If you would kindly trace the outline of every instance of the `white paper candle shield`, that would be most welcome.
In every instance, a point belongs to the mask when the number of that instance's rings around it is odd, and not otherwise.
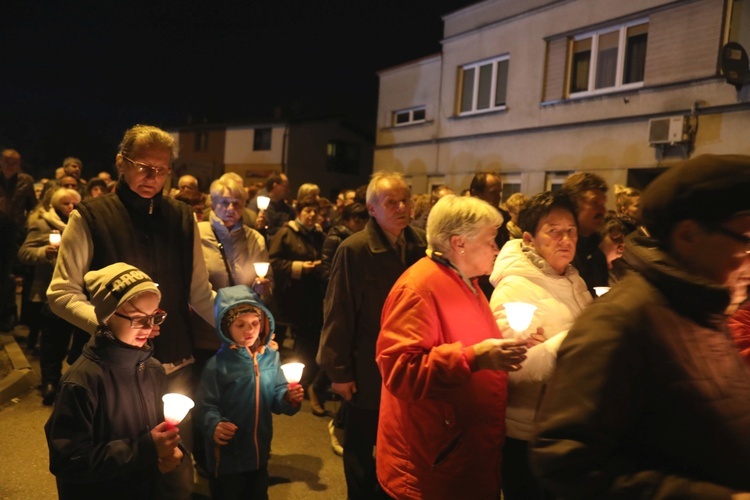
[[[184,419],[190,409],[194,407],[194,401],[188,397],[181,394],[173,393],[163,395],[162,400],[164,404],[164,409],[165,421],[170,424],[176,426]]]
[[[258,278],[264,278],[266,275],[268,271],[269,266],[269,262],[256,262],[252,264],[254,265],[255,272]]]
[[[281,368],[288,382],[293,384],[299,383],[305,365],[303,363],[295,362],[283,364],[282,363]]]
[[[602,286],[598,287],[594,287],[594,290],[598,297],[600,297],[607,293],[609,290],[610,292],[610,287],[607,287]]]
[[[529,327],[535,311],[537,307],[531,304],[520,302],[511,302],[503,304],[508,321],[512,329],[519,333],[524,331]]]
[[[266,210],[268,207],[270,202],[270,198],[266,196],[258,196],[257,199],[257,206],[259,210]]]
[[[52,246],[57,247],[60,245],[61,239],[61,235],[59,231],[54,231],[49,234],[49,244]]]

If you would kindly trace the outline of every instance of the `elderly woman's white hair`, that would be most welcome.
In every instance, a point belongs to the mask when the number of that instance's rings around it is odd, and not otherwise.
[[[80,193],[76,190],[67,188],[60,188],[55,190],[50,200],[50,207],[60,209],[62,198],[73,198],[76,204],[81,202],[81,197]]]
[[[428,217],[426,229],[427,233],[428,249],[446,254],[451,253],[451,245],[450,240],[452,236],[462,236],[468,239],[474,239],[487,225],[499,226],[503,220],[498,210],[494,208],[488,203],[475,197],[458,196],[450,194],[442,197],[432,208]]]
[[[242,184],[238,183],[230,177],[225,177],[223,176],[212,182],[209,189],[211,198],[211,205],[218,199],[224,196],[226,192],[229,192],[230,196],[244,203],[247,199],[247,193]]]

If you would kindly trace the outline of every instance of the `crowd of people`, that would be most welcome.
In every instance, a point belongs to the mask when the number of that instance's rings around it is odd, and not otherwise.
[[[306,397],[314,414],[328,418],[334,452],[342,455],[349,498],[480,498],[531,499],[632,497],[637,498],[750,498],[750,256],[750,156],[704,155],[674,164],[643,190],[614,185],[613,210],[607,210],[608,185],[600,175],[584,171],[570,175],[559,190],[513,195],[501,203],[502,181],[499,172],[477,172],[464,195],[438,185],[427,195],[413,195],[401,173],[376,171],[367,185],[344,188],[331,202],[314,182],[302,182],[294,198],[284,172],[272,173],[263,184],[247,186],[240,175],[228,172],[206,186],[187,174],[168,190],[175,148],[172,136],[155,126],[137,125],[126,131],[115,158],[116,180],[103,174],[84,182],[81,160],[66,157],[57,179],[37,183],[20,169],[20,153],[5,149],[1,158],[2,299],[15,293],[15,278],[24,278],[21,318],[9,307],[1,310],[4,329],[18,321],[29,325],[28,351],[40,355],[43,404],[55,407],[45,428],[61,499],[117,491],[125,498],[190,498],[195,468],[210,481],[212,499],[267,498],[273,414],[295,415]],[[165,424],[160,398],[169,391],[191,396],[197,407],[178,425]],[[288,384],[280,366],[283,350],[306,365],[300,384]],[[510,303],[531,304],[534,315],[518,327]],[[325,409],[331,398],[341,399],[336,415]]]

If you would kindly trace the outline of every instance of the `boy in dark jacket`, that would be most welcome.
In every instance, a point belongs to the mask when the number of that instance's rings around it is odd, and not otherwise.
[[[60,499],[98,498],[117,499],[137,499],[154,498],[160,489],[160,475],[173,471],[183,459],[178,430],[164,423],[162,399],[166,388],[166,374],[160,363],[153,358],[153,345],[149,339],[166,317],[166,313],[158,308],[161,297],[159,289],[149,276],[133,266],[123,263],[116,263],[85,275],[84,280],[99,323],[96,333],[84,348],[82,355],[63,376],[53,412],[45,426],[50,456],[50,471],[55,475]]]
[[[280,354],[269,346],[275,326],[274,318],[252,289],[244,285],[221,288],[217,293],[215,308],[216,328],[222,344],[219,350],[207,363],[203,371],[197,397],[196,419],[206,440],[206,450],[215,450],[208,454],[208,469],[214,476],[210,483],[212,498],[225,500],[250,498],[257,499],[268,498],[269,481],[267,468],[273,431],[271,413],[293,415],[297,412],[304,393],[302,386],[288,384],[280,367]]]

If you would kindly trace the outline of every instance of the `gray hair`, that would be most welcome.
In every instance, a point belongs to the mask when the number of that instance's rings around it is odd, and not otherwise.
[[[62,199],[67,197],[74,198],[76,203],[81,203],[81,197],[80,193],[76,190],[67,188],[59,188],[54,191],[50,200],[50,206],[53,208],[60,208],[60,204]]]
[[[139,124],[132,127],[126,131],[122,140],[119,146],[119,153],[132,158],[135,151],[154,146],[170,150],[172,160],[175,156],[175,141],[173,136],[167,132],[157,127],[148,125],[141,125]]]
[[[378,196],[384,190],[388,188],[382,185],[387,180],[389,184],[402,184],[407,185],[402,175],[397,172],[379,171],[372,174],[371,179],[367,187],[366,196],[366,203],[369,205],[374,205]]]
[[[462,236],[467,239],[475,239],[483,229],[490,225],[499,226],[503,221],[501,214],[488,203],[478,198],[472,197],[458,196],[451,194],[440,198],[432,208],[428,217],[426,229],[427,233],[428,248],[433,251],[441,252],[447,255],[451,250],[450,240],[452,236]]]
[[[215,201],[223,196],[225,192],[229,192],[231,196],[243,202],[243,205],[247,198],[247,193],[242,185],[237,183],[231,177],[222,177],[212,182],[210,186],[210,193],[212,206]]]

